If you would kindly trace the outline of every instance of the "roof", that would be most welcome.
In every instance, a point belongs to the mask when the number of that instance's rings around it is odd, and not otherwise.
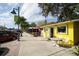
[[[50,22],[48,23],[47,24],[47,25],[57,23],[55,22]],[[44,26],[45,24],[41,25],[39,26]]]
[[[29,27],[29,29],[39,29],[41,27],[37,26],[35,27]]]
[[[79,19],[74,19],[76,20],[69,20],[67,21],[54,23],[41,26],[40,27],[42,28],[47,26],[51,26],[52,25],[53,26],[61,24],[66,24],[67,23],[79,21]]]

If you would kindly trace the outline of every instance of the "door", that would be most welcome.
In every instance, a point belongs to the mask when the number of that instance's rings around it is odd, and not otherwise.
[[[53,28],[50,28],[50,37],[53,37]]]

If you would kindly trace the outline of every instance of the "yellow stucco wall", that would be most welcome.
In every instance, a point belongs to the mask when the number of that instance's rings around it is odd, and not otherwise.
[[[54,36],[58,38],[61,38],[66,41],[70,41],[72,42],[68,42],[73,45],[74,45],[74,31],[73,27],[74,29],[73,24],[74,26],[73,22],[69,22],[71,23],[68,23],[57,25],[54,27]],[[67,33],[58,33],[57,30],[58,25],[59,26],[67,26]]]
[[[74,45],[74,22],[70,22],[66,23],[62,24],[63,23],[55,25],[50,27],[44,27],[43,30],[42,35],[43,33],[43,37],[48,38],[50,38],[50,28],[52,27],[53,29],[53,34],[52,34],[54,37],[61,38],[66,41],[71,41],[67,43],[68,45],[68,43]],[[67,33],[58,33],[57,30],[58,25],[59,26],[67,26]]]
[[[44,38],[49,38],[50,36],[50,28],[48,27],[46,27],[42,29],[44,30],[40,31],[43,33],[41,33]]]
[[[43,37],[48,38],[50,38],[50,28],[53,27],[53,32],[55,33],[51,34],[55,36],[53,37],[61,38],[66,41],[72,41],[68,43],[70,43],[70,44],[74,45],[74,23],[72,22],[68,22],[70,23],[60,24],[54,26],[48,27],[43,28]],[[67,26],[67,33],[61,33],[61,34],[57,32],[57,27],[60,26]]]

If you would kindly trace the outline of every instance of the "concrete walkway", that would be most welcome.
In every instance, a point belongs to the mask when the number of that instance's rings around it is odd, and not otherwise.
[[[66,56],[64,55],[68,56],[72,56],[75,54],[72,54],[72,49],[74,48],[66,48],[53,46],[54,42],[50,41],[46,41],[48,40],[42,37],[34,37],[31,35],[27,33],[23,33],[23,37],[21,37],[21,41],[20,42],[16,41],[18,40],[14,41],[0,45],[2,46],[6,46],[10,48],[10,52],[6,55],[10,55],[11,57],[11,55],[15,56],[19,55],[17,56]]]
[[[19,43],[16,39],[15,41],[12,41],[1,44],[1,47],[5,47],[9,49],[9,51],[6,56],[17,56],[19,52],[21,44],[20,46],[20,41]]]
[[[59,52],[62,51],[66,52],[64,51],[69,49],[66,48],[53,46],[54,43],[51,41],[46,41],[48,40],[42,37],[34,37],[26,33],[25,32],[23,36],[25,36],[20,39],[22,39],[21,42],[20,50],[18,55],[23,56],[47,56],[58,55],[60,54],[56,54]],[[63,55],[62,52],[61,55]],[[69,53],[69,55],[70,55],[70,54]]]

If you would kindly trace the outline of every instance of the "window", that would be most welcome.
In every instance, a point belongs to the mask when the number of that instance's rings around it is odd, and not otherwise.
[[[57,28],[58,33],[67,33],[67,26],[61,26]]]

